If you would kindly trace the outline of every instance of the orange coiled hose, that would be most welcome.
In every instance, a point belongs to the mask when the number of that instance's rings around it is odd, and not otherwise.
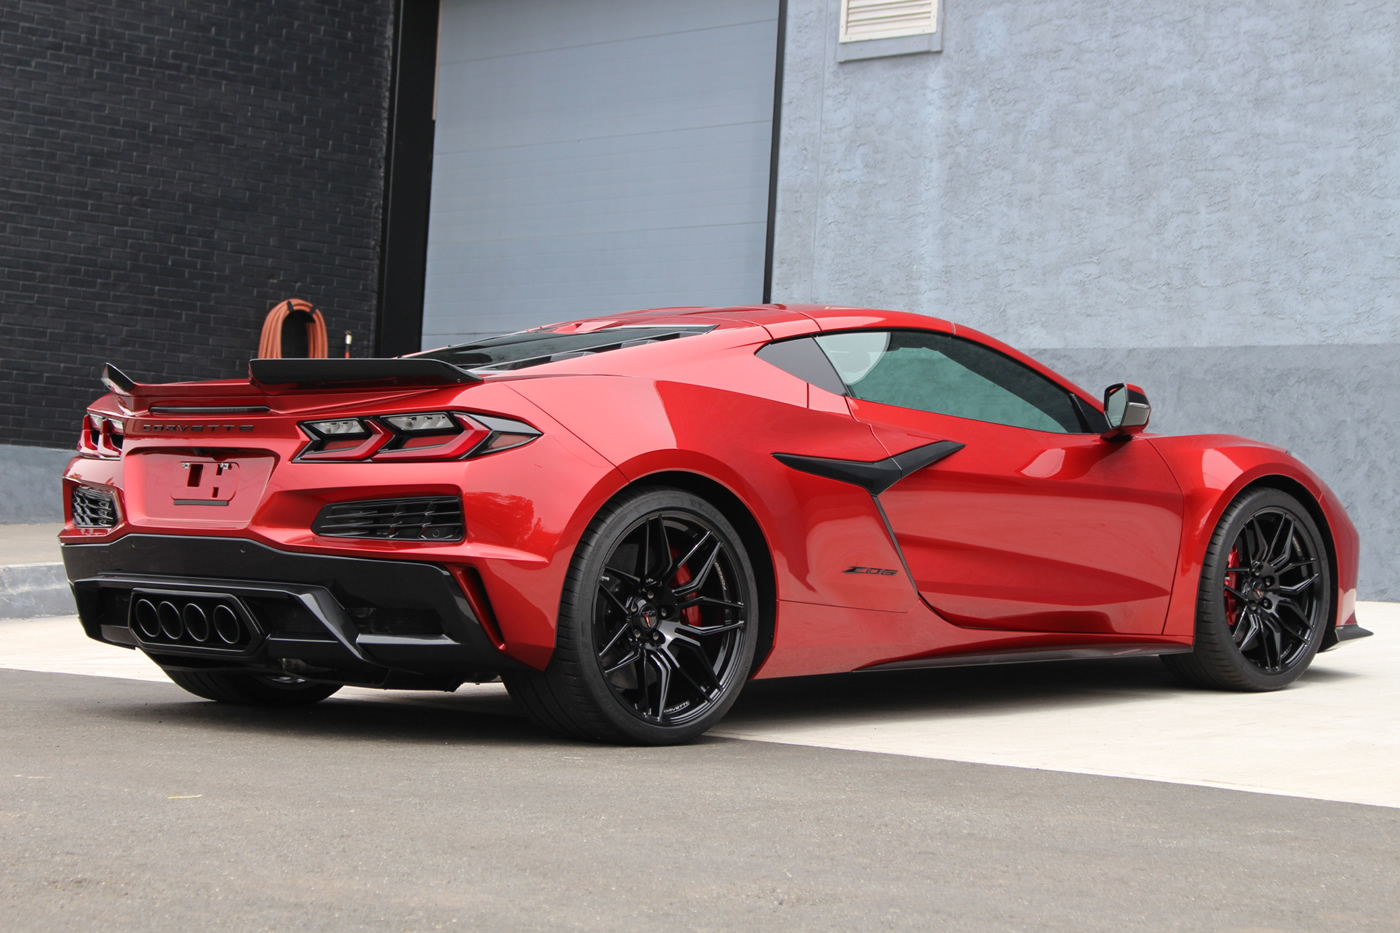
[[[307,335],[307,358],[326,358],[328,354],[328,342],[325,321],[320,311],[307,301],[299,299],[287,299],[274,307],[268,314],[263,325],[257,358],[282,358],[282,327],[288,316],[299,312],[309,316],[306,323]]]

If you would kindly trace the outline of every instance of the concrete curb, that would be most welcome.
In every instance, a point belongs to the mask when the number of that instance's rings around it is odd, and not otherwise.
[[[63,563],[46,563],[0,566],[0,620],[76,614],[76,607],[65,573]]]

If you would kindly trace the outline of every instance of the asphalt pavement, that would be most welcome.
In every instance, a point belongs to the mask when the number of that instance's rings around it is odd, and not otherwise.
[[[1400,808],[1211,787],[1209,768],[1184,783],[1087,774],[1076,757],[1024,767],[937,758],[939,741],[956,756],[1042,757],[1060,728],[1081,759],[1093,732],[1131,764],[1177,708],[1196,725],[1165,731],[1160,743],[1180,749],[1205,742],[1201,765],[1221,756],[1209,743],[1240,722],[1242,760],[1274,747],[1259,770],[1299,769],[1337,752],[1309,748],[1317,719],[1298,720],[1300,703],[1364,724],[1372,709],[1357,705],[1371,684],[1376,740],[1359,753],[1396,775],[1387,663],[1384,634],[1321,657],[1317,674],[1279,695],[1278,716],[1230,714],[1232,695],[1178,691],[1141,660],[1041,665],[754,683],[726,725],[731,734],[672,749],[617,748],[554,740],[518,716],[498,687],[467,688],[452,695],[347,691],[309,711],[249,711],[200,701],[173,686],[138,655],[65,636],[77,623],[56,619],[0,624],[0,667],[44,667],[0,671],[0,929],[10,930],[738,930],[896,929],[1070,931],[1388,931],[1400,928]],[[1363,793],[1371,776],[1340,770],[1343,798]],[[897,753],[822,746],[883,743]],[[1221,716],[1192,704],[1219,697]],[[1136,716],[1146,739],[1127,742]]]

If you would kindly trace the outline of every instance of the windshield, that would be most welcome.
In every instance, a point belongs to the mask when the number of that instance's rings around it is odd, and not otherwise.
[[[688,327],[666,326],[617,326],[587,333],[561,333],[546,331],[528,331],[488,338],[475,342],[436,349],[409,355],[415,358],[437,359],[478,374],[509,371],[619,349],[701,334],[714,329],[714,325]]]

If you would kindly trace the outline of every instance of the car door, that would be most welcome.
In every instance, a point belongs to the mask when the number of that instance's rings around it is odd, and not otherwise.
[[[1149,442],[1101,438],[1100,414],[1066,389],[1018,361],[976,341],[930,330],[887,330],[825,334],[815,339],[846,384],[852,414],[871,427],[893,455],[938,440],[964,444],[957,452],[898,481],[878,497],[920,594],[943,617],[960,626],[1016,631],[1157,634],[1163,629],[1181,533],[1183,497],[1167,466]]]

